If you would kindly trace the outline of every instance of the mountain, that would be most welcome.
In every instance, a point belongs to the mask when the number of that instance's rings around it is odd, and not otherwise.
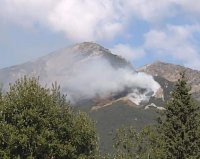
[[[84,42],[56,51],[48,55],[26,63],[2,69],[0,69],[0,81],[3,85],[4,90],[8,89],[8,85],[18,79],[25,75],[30,77],[34,76],[39,77],[40,81],[43,85],[51,86],[52,82],[57,81],[61,86],[63,93],[67,94],[67,99],[71,101],[72,104],[76,109],[86,111],[97,123],[97,129],[101,137],[100,146],[101,150],[104,152],[112,148],[112,142],[113,134],[116,130],[118,128],[122,126],[131,124],[135,125],[139,130],[143,125],[153,123],[156,116],[156,111],[150,108],[157,104],[162,105],[164,92],[160,84],[154,80],[152,76],[145,73],[138,73],[129,62],[118,56],[113,54],[107,49],[95,43],[88,42]]]
[[[179,78],[179,73],[184,71],[189,84],[191,87],[191,92],[196,99],[200,101],[200,71],[191,69],[183,66],[157,61],[153,63],[146,65],[143,67],[137,70],[137,71],[146,73],[156,77],[161,77],[171,82],[176,82]]]
[[[110,64],[115,68],[124,67],[128,68],[133,69],[132,65],[125,60],[111,53],[110,51],[95,43],[84,42],[84,43],[77,44],[60,50],[52,53],[48,55],[26,63],[2,69],[0,69],[0,80],[4,85],[10,82],[12,82],[21,77],[25,75],[37,75],[41,77],[43,80],[43,78],[56,79],[55,77],[58,77],[68,75],[73,72],[73,67],[75,67],[81,63],[85,62],[86,63],[91,61],[89,60],[95,60],[95,58],[104,58],[109,61]],[[48,77],[45,76],[47,75]]]
[[[75,109],[87,112],[96,123],[98,132],[100,136],[100,150],[103,152],[109,152],[112,148],[112,139],[116,129],[123,126],[132,125],[138,129],[141,129],[144,125],[154,124],[158,115],[157,111],[163,110],[165,102],[170,97],[170,93],[173,89],[174,83],[179,77],[179,71],[186,70],[186,76],[188,74],[189,82],[192,86],[192,92],[196,99],[200,99],[200,72],[186,68],[182,66],[158,62],[145,66],[136,71],[131,64],[121,57],[112,54],[112,52],[96,43],[88,42],[84,42],[73,45],[51,53],[48,55],[26,63],[6,68],[0,69],[0,87],[3,86],[3,90],[8,89],[8,85],[18,79],[25,75],[30,77],[34,76],[39,77],[40,81],[43,85],[51,86],[53,82],[57,81],[61,86],[63,94],[67,94],[67,98],[75,108]]]
[[[151,76],[141,73],[137,73],[134,69],[131,64],[124,59],[118,56],[113,54],[107,49],[95,43],[88,42],[84,42],[60,50],[52,53],[48,55],[32,61],[19,65],[3,69],[0,69],[0,81],[3,85],[6,90],[8,85],[18,79],[24,76],[39,76],[42,84],[49,86],[52,82],[57,81],[61,86],[63,93],[67,94],[68,99],[74,104],[79,105],[85,102],[91,102],[100,104],[110,102],[117,99],[128,96],[128,100],[134,104],[138,105],[142,102],[147,100],[153,95],[160,96],[156,93],[160,86]],[[143,78],[145,80],[139,80]]]

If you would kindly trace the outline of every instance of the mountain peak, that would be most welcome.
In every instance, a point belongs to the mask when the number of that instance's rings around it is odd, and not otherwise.
[[[186,67],[179,65],[171,63],[165,62],[158,60],[157,60],[151,64],[147,65],[152,67],[153,66],[171,66],[184,68]]]
[[[81,42],[83,43],[78,43],[72,46],[80,49],[89,48],[94,48],[92,49],[97,48],[104,48],[104,47],[94,42]]]
[[[108,53],[112,54],[109,50],[98,44],[94,42],[85,42],[81,43],[78,43],[68,48],[69,49],[74,52],[77,52],[89,54],[91,55],[92,54],[99,55],[97,54],[101,55],[100,54]]]
[[[50,81],[56,81],[64,85],[66,84],[62,81],[68,81],[69,77],[73,77],[77,74],[81,76],[83,73],[85,79],[88,72],[88,78],[94,76],[92,75],[96,73],[95,69],[102,69],[101,73],[107,69],[110,68],[111,71],[115,71],[119,69],[128,69],[134,72],[132,65],[124,59],[118,56],[113,54],[107,49],[96,43],[92,42],[82,42],[84,43],[79,43],[53,52],[47,55],[29,62],[8,68],[4,69],[0,69],[0,80],[6,88],[10,82],[14,82],[15,80],[24,76],[24,75],[33,76],[40,76],[41,81],[48,83]]]
[[[145,65],[137,70],[140,72],[145,72],[155,75],[153,76],[157,76],[158,71],[160,74],[161,72],[164,73],[165,71],[168,72],[173,69],[178,70],[176,71],[180,72],[186,69],[190,69],[183,66],[174,64],[161,61],[158,60],[156,61],[151,64],[149,64]],[[172,80],[171,80],[169,81],[174,81]]]

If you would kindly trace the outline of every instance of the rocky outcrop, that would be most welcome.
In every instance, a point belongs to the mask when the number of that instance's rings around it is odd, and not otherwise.
[[[180,75],[179,77],[180,72],[185,71],[186,77],[188,81],[188,83],[192,88],[191,93],[195,93],[200,92],[200,71],[194,70],[183,66],[172,64],[162,62],[158,61],[155,62],[151,64],[147,65],[137,70],[140,72],[144,72],[154,76],[159,76],[164,78],[168,80],[168,81],[175,82],[179,79]]]

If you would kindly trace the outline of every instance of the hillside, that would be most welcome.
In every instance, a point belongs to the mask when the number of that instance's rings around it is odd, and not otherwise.
[[[83,101],[93,100],[89,102],[104,103],[107,99],[107,101],[111,101],[117,99],[121,97],[128,96],[131,101],[139,104],[141,101],[150,99],[150,94],[155,95],[160,86],[151,76],[141,73],[137,73],[134,69],[131,64],[124,59],[118,56],[113,54],[107,49],[103,47],[98,44],[89,42],[85,42],[74,45],[68,47],[52,53],[48,55],[26,63],[20,65],[14,66],[8,68],[0,69],[0,81],[3,85],[6,90],[9,83],[11,83],[25,75],[30,77],[33,76],[39,77],[41,82],[45,85],[49,86],[55,81],[61,85],[62,91],[72,103],[80,103],[81,105]],[[143,97],[139,95],[142,93]]]
[[[48,87],[55,81],[61,85],[62,93],[67,94],[67,98],[76,109],[87,112],[93,120],[97,122],[97,129],[101,138],[100,143],[100,148],[102,152],[107,152],[112,150],[112,139],[116,129],[125,125],[132,125],[138,129],[142,128],[145,125],[154,124],[158,115],[156,111],[164,109],[165,102],[169,99],[172,90],[174,86],[174,82],[178,79],[180,71],[185,70],[192,88],[193,95],[196,99],[200,99],[200,72],[181,66],[159,62],[144,66],[144,67],[136,71],[131,64],[124,59],[118,56],[113,54],[107,49],[95,43],[88,42],[84,42],[64,48],[37,59],[23,64],[2,69],[0,69],[0,82],[3,86],[4,91],[8,88],[8,84],[13,82],[17,79],[26,75],[30,77],[35,76],[39,76],[40,82]]]
[[[158,61],[155,62],[151,64],[146,65],[138,70],[140,72],[144,72],[157,77],[161,77],[171,82],[175,82],[177,81],[179,77],[179,73],[183,71],[185,72],[188,82],[188,84],[192,87],[191,92],[196,99],[199,100],[200,100],[200,71],[191,69],[183,66],[167,63],[162,62]]]

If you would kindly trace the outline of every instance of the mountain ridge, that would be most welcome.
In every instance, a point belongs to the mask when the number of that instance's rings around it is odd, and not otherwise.
[[[73,102],[76,102],[77,100],[97,98],[105,100],[111,97],[118,98],[119,95],[123,95],[124,93],[129,94],[132,89],[137,89],[138,85],[140,85],[141,89],[145,89],[148,91],[152,91],[152,86],[146,83],[147,87],[140,82],[137,78],[141,78],[143,76],[153,82],[156,83],[150,76],[140,74],[140,77],[131,64],[131,63],[120,57],[111,53],[111,51],[107,49],[96,43],[86,42],[82,43],[79,43],[59,50],[37,59],[33,61],[27,62],[20,65],[13,66],[9,68],[0,69],[0,80],[3,84],[5,89],[8,88],[9,84],[22,77],[25,75],[30,77],[34,76],[39,77],[42,84],[47,85],[55,81],[60,84],[62,89],[63,93],[68,94],[68,98]],[[137,80],[135,82],[134,78]],[[127,89],[128,91],[124,90]]]
[[[200,91],[200,71],[191,69],[191,68],[186,67],[179,65],[168,63],[163,62],[159,61],[157,61],[151,64],[146,65],[141,68],[140,68],[136,71],[143,72],[150,74],[154,76],[159,76],[164,78],[172,82],[176,82],[179,78],[180,77],[179,74],[184,71],[187,79],[188,80],[188,84],[192,87],[191,93],[195,93]]]
[[[44,84],[51,83],[57,81],[62,87],[63,83],[63,78],[67,80],[68,76],[77,76],[77,78],[80,78],[81,71],[83,73],[87,72],[87,75],[92,77],[95,82],[99,79],[93,77],[92,74],[103,73],[102,76],[108,76],[111,72],[116,71],[116,73],[123,73],[125,76],[123,69],[128,71],[133,73],[138,72],[138,73],[143,72],[151,75],[151,76],[162,78],[168,81],[173,83],[177,81],[179,77],[179,73],[182,71],[185,71],[188,78],[188,83],[191,85],[192,89],[191,93],[195,94],[195,97],[200,99],[200,71],[190,69],[183,66],[159,61],[155,61],[154,63],[146,65],[136,70],[133,67],[131,63],[127,61],[123,58],[113,54],[110,50],[96,43],[92,42],[82,42],[84,43],[79,43],[66,47],[42,57],[22,64],[4,68],[0,70],[0,81],[3,85],[7,87],[10,82],[13,82],[24,75],[40,77],[40,79]],[[108,74],[104,74],[109,68],[111,69]],[[120,75],[113,74],[113,76],[120,78]],[[70,84],[77,79],[72,79]],[[85,80],[89,80],[89,78],[84,77]],[[64,90],[70,89],[67,86]],[[92,67],[96,68],[91,71]],[[90,66],[86,64],[90,62]],[[105,100],[109,98],[101,98]],[[111,79],[106,80],[113,80],[113,78],[109,78]],[[80,72],[77,74],[77,70]],[[88,69],[90,71],[88,74]],[[64,87],[66,85],[64,82]],[[121,72],[118,70],[122,70]],[[97,69],[98,71],[94,70]],[[162,94],[159,95],[162,96]]]

